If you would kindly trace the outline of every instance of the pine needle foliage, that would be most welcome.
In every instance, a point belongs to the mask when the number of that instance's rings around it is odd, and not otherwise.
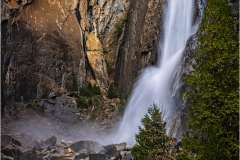
[[[132,147],[131,152],[134,158],[134,160],[169,160],[173,159],[172,156],[173,152],[171,152],[170,141],[171,140],[166,134],[166,122],[162,120],[162,113],[156,104],[152,104],[150,108],[148,108],[148,113],[143,116],[145,117],[141,119],[141,124],[142,122],[143,127],[139,127],[139,133],[135,135],[136,144]]]
[[[183,149],[185,153],[189,153],[190,159],[203,160],[237,160],[239,151],[239,101],[239,66],[238,43],[238,37],[234,28],[234,24],[232,8],[228,5],[228,0],[209,0],[204,11],[204,15],[197,34],[198,40],[197,49],[193,56],[196,61],[196,65],[194,65],[194,73],[185,77],[185,82],[191,88],[183,94],[190,100],[189,105],[189,126],[190,130],[183,138]]]
[[[111,83],[108,89],[108,98],[113,99],[111,98],[116,98],[117,96],[117,91],[115,87],[113,86],[115,85]]]
[[[78,86],[77,77],[74,75],[72,78],[72,88],[71,88],[73,92],[78,92]]]

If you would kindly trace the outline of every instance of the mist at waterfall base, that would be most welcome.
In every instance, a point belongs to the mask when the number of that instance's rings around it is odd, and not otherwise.
[[[134,84],[133,89],[129,98],[123,118],[116,131],[109,136],[109,141],[118,143],[122,142],[126,142],[128,146],[133,146],[135,143],[135,134],[138,133],[138,126],[142,126],[141,120],[147,112],[147,109],[154,103],[158,105],[164,113],[164,119],[170,124],[171,120],[176,113],[176,107],[178,102],[173,98],[176,93],[177,84],[174,84],[174,76],[180,63],[183,54],[185,49],[186,43],[189,37],[196,32],[196,26],[193,26],[193,22],[194,8],[195,0],[168,0],[165,5],[163,25],[163,39],[159,42],[158,49],[159,49],[158,54],[159,59],[156,66],[147,67],[138,78],[137,82]],[[182,123],[178,119],[178,124]],[[167,130],[168,133],[168,127]]]

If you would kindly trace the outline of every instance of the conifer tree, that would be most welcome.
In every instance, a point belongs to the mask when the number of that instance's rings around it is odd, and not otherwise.
[[[155,103],[149,108],[148,109],[148,113],[141,120],[143,127],[139,127],[139,133],[135,135],[136,144],[132,147],[131,152],[134,158],[134,160],[171,160],[170,145],[170,139],[166,134],[166,123],[162,118],[162,113]]]
[[[72,91],[74,91],[78,92],[78,88],[77,77],[74,75],[72,78]]]
[[[110,84],[110,85],[108,89],[108,98],[113,99],[111,98],[116,98],[117,97],[117,93],[116,89],[113,84]]]
[[[209,0],[205,9],[203,18],[197,33],[198,41],[197,49],[193,56],[196,61],[196,65],[194,65],[194,73],[185,77],[185,82],[191,89],[185,92],[184,95],[189,98],[189,126],[190,130],[183,138],[183,142],[184,152],[190,153],[191,159],[208,160],[233,160],[238,159],[239,148],[238,144],[239,138],[239,70],[238,37],[234,29],[234,23],[232,9],[229,5],[227,0]]]

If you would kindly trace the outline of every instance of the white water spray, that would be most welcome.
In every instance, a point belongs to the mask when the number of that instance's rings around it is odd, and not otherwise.
[[[176,102],[172,102],[173,98],[171,86],[174,80],[174,75],[178,67],[182,57],[185,47],[188,38],[197,30],[193,25],[194,4],[195,0],[168,0],[168,1],[165,7],[165,13],[163,31],[163,40],[159,44],[159,57],[157,65],[158,66],[146,68],[140,76],[135,84],[129,100],[127,106],[122,122],[119,127],[117,134],[114,135],[114,140],[118,142],[127,142],[127,146],[133,146],[135,142],[135,134],[138,133],[138,126],[142,126],[141,124],[141,120],[147,112],[147,108],[152,104],[155,103],[163,107],[163,110],[166,111],[165,119],[172,118],[172,115],[174,115],[176,110]]]

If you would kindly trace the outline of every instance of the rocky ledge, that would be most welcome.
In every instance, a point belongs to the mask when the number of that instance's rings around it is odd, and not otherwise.
[[[1,145],[1,154],[2,160],[16,160],[14,159],[21,160],[128,160],[132,159],[132,155],[128,148],[126,148],[126,143],[115,144],[105,145],[105,146],[95,141],[77,141],[73,143],[71,142],[67,142],[63,140],[61,142],[57,142],[56,136],[54,135],[49,138],[45,140],[33,140],[30,135],[22,135],[18,140],[9,135],[1,135],[2,142]]]

